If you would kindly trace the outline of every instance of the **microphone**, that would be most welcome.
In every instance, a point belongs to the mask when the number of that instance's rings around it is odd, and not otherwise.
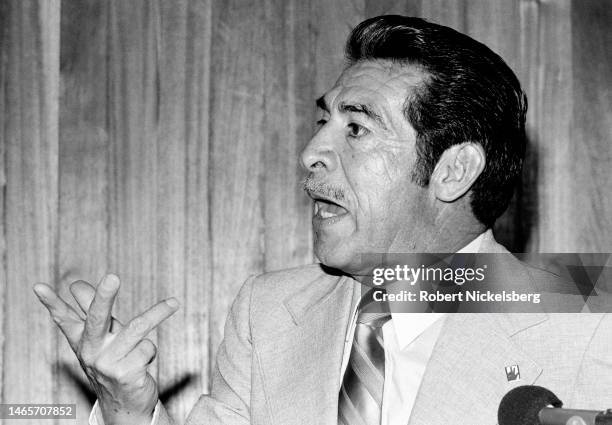
[[[498,411],[498,425],[612,425],[612,409],[601,411],[562,409],[563,403],[548,389],[537,386],[520,386],[511,390],[502,398]]]

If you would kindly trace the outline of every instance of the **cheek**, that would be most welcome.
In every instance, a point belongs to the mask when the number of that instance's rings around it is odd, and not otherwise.
[[[362,161],[355,161],[356,166],[355,173],[360,176],[359,181],[363,187],[359,188],[366,193],[370,192],[379,195],[383,195],[391,191],[399,185],[409,181],[410,161],[407,154],[399,150],[392,150],[370,152],[365,155]],[[355,191],[358,195],[361,192]]]
[[[385,178],[389,181],[397,180],[405,173],[413,154],[408,143],[391,140],[377,141],[376,145],[370,147],[365,154],[364,164],[370,171],[381,178]]]
[[[402,153],[376,152],[371,152],[365,155],[356,155],[353,172],[355,177],[351,183],[352,189],[358,202],[357,218],[362,220],[360,228],[368,224],[373,224],[377,227],[395,218],[397,213],[394,209],[410,181],[409,176],[408,161]],[[362,161],[358,161],[356,156],[361,156]]]

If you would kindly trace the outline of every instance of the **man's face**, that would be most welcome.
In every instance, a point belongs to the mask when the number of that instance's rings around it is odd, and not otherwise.
[[[343,72],[335,86],[318,101],[318,130],[303,151],[301,157],[302,163],[310,173],[305,187],[315,202],[315,214],[313,222],[315,253],[322,263],[356,275],[366,270],[366,265],[360,263],[362,253],[393,252],[411,252],[419,246],[419,233],[432,209],[432,199],[427,188],[420,187],[410,180],[416,157],[415,145],[416,133],[403,114],[405,100],[422,81],[423,75],[416,67],[396,65],[388,61],[363,61],[352,66]]]

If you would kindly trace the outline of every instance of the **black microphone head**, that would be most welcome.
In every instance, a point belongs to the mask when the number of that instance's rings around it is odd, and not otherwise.
[[[562,407],[563,403],[548,389],[538,386],[519,386],[508,392],[501,400],[498,411],[498,421],[499,425],[539,425],[538,413],[545,407],[551,405],[554,407]]]

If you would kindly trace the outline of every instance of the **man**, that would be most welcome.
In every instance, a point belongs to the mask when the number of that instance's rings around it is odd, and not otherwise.
[[[521,170],[525,149],[524,130],[526,99],[514,74],[497,55],[481,44],[453,30],[415,18],[384,16],[363,21],[352,33],[346,47],[349,64],[336,83],[318,102],[318,129],[300,157],[309,174],[304,187],[316,203],[313,221],[315,252],[322,263],[253,277],[244,284],[230,311],[213,378],[211,393],[200,398],[186,423],[197,424],[494,424],[500,399],[511,388],[535,383],[549,388],[568,404],[582,408],[604,408],[612,393],[612,317],[606,315],[488,314],[484,315],[384,314],[373,319],[362,314],[360,289],[372,266],[361,254],[396,252],[464,252],[507,253],[488,230],[506,208]],[[166,424],[172,422],[157,398],[156,384],[145,369],[155,355],[155,346],[144,336],[179,307],[174,299],[163,301],[123,326],[109,316],[120,282],[111,274],[95,289],[82,281],[70,287],[87,320],[83,320],[46,285],[36,285],[35,290],[74,349],[99,398],[91,421],[101,424]],[[507,271],[514,279],[536,283],[550,279],[549,275],[513,261]]]

